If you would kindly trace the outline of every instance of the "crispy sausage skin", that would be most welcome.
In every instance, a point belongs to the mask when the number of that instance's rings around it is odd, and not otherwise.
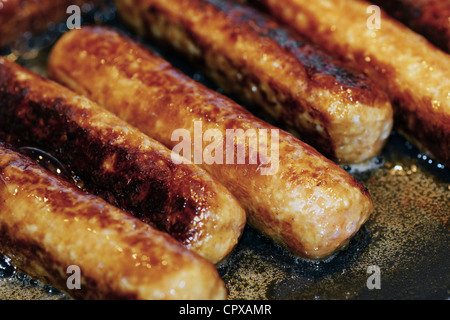
[[[446,52],[450,54],[450,1],[434,0],[370,0],[371,3],[378,5],[390,15],[403,23],[413,30],[425,36],[431,42]]]
[[[120,208],[129,212],[140,219],[169,234],[189,248],[215,263],[223,259],[236,245],[246,223],[246,214],[236,198],[221,184],[217,182],[205,171],[179,156],[180,161],[174,162],[175,155],[163,145],[149,137],[91,101],[50,80],[42,78],[14,63],[0,58],[0,131],[17,136],[21,144],[34,146],[46,150],[62,162],[68,164],[70,170],[80,177],[86,190],[101,197]]]
[[[84,4],[98,4],[102,0],[0,0],[0,47],[6,46],[27,32],[36,35],[48,29],[50,23],[58,23],[70,16],[67,12],[68,5],[76,5],[80,7]]]
[[[86,193],[49,172],[30,159],[0,143],[0,252],[11,258],[15,266],[23,272],[66,293],[73,298],[82,299],[224,299],[228,296],[225,286],[214,265],[191,250],[187,249],[167,234],[157,230],[96,196]],[[78,266],[80,273],[80,288],[69,289],[66,282],[73,271],[68,272],[68,266]]]
[[[279,124],[332,160],[342,163],[356,163],[364,161],[379,153],[390,133],[393,123],[393,111],[387,96],[377,85],[368,80],[365,75],[352,72],[315,47],[254,9],[228,0],[120,0],[115,2],[122,19],[137,33],[175,49],[202,67],[203,71],[228,93],[234,94],[250,105],[263,110]]]
[[[265,5],[272,14],[338,57],[367,74],[387,92],[394,108],[394,121],[396,129],[425,152],[431,153],[435,158],[448,166],[450,165],[450,56],[429,43],[426,39],[390,17],[381,10],[380,29],[367,28],[369,16],[367,10],[371,3],[359,0],[348,1],[344,0],[327,1],[291,0],[282,1],[270,0],[262,0],[258,3]]]
[[[226,146],[227,130],[241,129],[245,132],[252,130],[256,133],[265,130],[272,136],[279,130],[278,141],[274,140],[278,145],[279,158],[273,161],[274,170],[262,175],[262,168],[267,168],[267,161],[260,157],[253,165],[249,160],[250,143],[239,141],[233,145],[236,149],[240,146],[245,148],[246,160],[244,164],[200,161],[199,165],[227,187],[238,199],[246,210],[249,223],[299,256],[310,259],[321,259],[329,256],[344,245],[359,229],[368,218],[373,208],[372,200],[366,189],[338,165],[292,135],[264,122],[230,99],[196,82],[176,69],[169,63],[139,44],[110,29],[99,27],[86,27],[66,33],[55,45],[49,57],[48,72],[50,77],[89,97],[147,134],[171,148],[176,148],[180,142],[172,137],[173,133],[180,128],[187,131],[196,139],[195,122],[201,122],[203,132],[212,129],[221,132],[214,139]]]

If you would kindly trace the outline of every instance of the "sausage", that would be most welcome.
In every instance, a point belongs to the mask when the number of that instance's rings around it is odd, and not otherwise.
[[[95,101],[145,133],[169,147],[175,153],[182,151],[177,149],[187,141],[189,146],[193,143],[191,160],[206,170],[233,193],[246,210],[249,224],[298,256],[308,259],[324,259],[343,247],[367,220],[373,209],[372,200],[367,190],[341,167],[289,133],[269,124],[258,118],[232,100],[196,82],[176,69],[168,62],[140,44],[113,30],[103,27],[84,27],[79,30],[72,30],[62,36],[53,47],[48,60],[48,73],[50,77]],[[215,142],[217,146],[215,155],[222,153],[222,159],[196,158],[196,150],[205,150]],[[243,136],[247,134],[248,140],[233,139],[240,129]],[[249,140],[253,137],[258,140],[259,147]],[[239,148],[245,152],[244,156],[238,157]],[[215,133],[210,141],[206,132]],[[180,138],[180,131],[188,134]],[[257,157],[253,157],[255,148]]]
[[[370,3],[359,0],[348,1],[344,0],[326,1],[289,0],[281,2],[270,0],[259,0],[272,14],[328,51],[333,53],[348,64],[367,74],[387,92],[394,108],[394,117],[395,129],[419,148],[422,152],[430,154],[436,160],[450,166],[450,80],[449,76],[450,56],[429,43],[426,39],[390,17],[381,10],[380,15],[380,29],[376,29],[371,25],[373,14],[366,13]]]
[[[449,21],[450,13],[450,1],[434,0],[370,0],[371,3],[378,5],[391,16],[403,23],[413,30],[423,35],[432,43],[449,54],[450,52],[450,25]]]
[[[91,5],[100,3],[100,0],[0,0],[0,47],[5,46],[20,38],[26,33],[31,33],[37,35],[47,30],[51,23],[59,23],[68,17],[67,8],[71,5],[76,5],[80,7],[86,4]]]
[[[131,29],[139,34],[178,51],[201,67],[204,72],[229,94],[233,94],[250,106],[262,110],[273,119],[276,125],[288,130],[329,158],[342,164],[350,164],[366,161],[379,153],[389,136],[393,122],[392,106],[384,92],[364,75],[350,71],[339,64],[336,60],[252,8],[229,0],[125,0],[116,2],[119,14]]]
[[[182,245],[167,234],[157,230],[100,198],[85,192],[46,170],[27,157],[0,143],[0,252],[11,259],[14,265],[21,271],[68,294],[71,298],[80,299],[224,299],[228,296],[225,286],[213,264]],[[76,285],[76,281],[69,278],[74,271],[78,267],[80,282],[78,287],[72,287],[67,284]]]
[[[239,202],[224,186],[213,179],[207,172],[181,157],[175,157],[169,149],[91,101],[54,82],[39,76],[15,63],[0,58],[0,131],[18,138],[7,142],[17,146],[32,146],[46,151],[68,167],[66,171],[71,172],[82,181],[85,190],[101,197],[117,207],[127,211],[152,226],[166,232],[189,248],[200,254],[212,262],[217,263],[230,253],[237,243],[246,223],[246,214]]]

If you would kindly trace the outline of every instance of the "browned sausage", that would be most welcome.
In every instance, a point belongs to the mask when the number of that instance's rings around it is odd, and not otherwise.
[[[199,149],[204,151],[210,144],[197,140],[198,132],[196,126],[201,125],[200,133],[210,131],[216,133],[214,140],[223,147],[212,148],[223,157],[210,162],[201,159],[197,163],[228,188],[238,199],[246,210],[250,224],[300,256],[312,259],[318,259],[327,257],[343,246],[359,229],[368,218],[373,208],[372,201],[366,189],[339,166],[290,134],[264,122],[231,100],[201,85],[174,68],[170,64],[147,49],[112,30],[100,27],[87,27],[68,32],[55,44],[49,57],[48,74],[53,78],[96,101],[152,137],[160,141],[175,151],[183,141],[190,141],[172,135],[181,131],[194,139],[192,157],[196,162],[195,151]],[[230,132],[234,134],[238,129],[268,146],[262,149],[247,140],[238,140],[227,143]],[[240,163],[230,156],[231,162],[224,159],[228,154],[228,144],[232,153],[242,148],[245,152],[244,162]],[[255,149],[258,157],[251,162]]]
[[[426,39],[408,28],[381,11],[380,28],[376,29],[371,23],[374,12],[367,12],[371,3],[359,0],[337,0],[331,1],[287,0],[282,2],[275,0],[261,0],[271,13],[330,52],[341,58],[354,67],[366,73],[388,93],[394,107],[394,120],[396,129],[414,143],[424,152],[431,153],[435,159],[450,166],[450,56],[429,43]]]
[[[79,6],[81,12],[81,7],[85,4],[91,5],[98,4],[103,0],[0,0],[0,47],[6,46],[15,40],[17,40],[24,36],[25,32],[31,35],[37,35],[47,30],[50,23],[60,23],[70,16],[67,12],[68,6],[73,5]]]
[[[140,35],[147,36],[173,48],[203,67],[204,73],[208,75],[227,92],[234,94],[250,105],[260,107],[280,125],[285,128],[329,158],[340,163],[356,163],[364,161],[379,153],[388,138],[393,122],[392,108],[386,94],[362,73],[355,73],[345,68],[336,60],[252,8],[229,0],[123,0],[115,1],[120,15],[130,27]]]
[[[17,136],[21,144],[35,146],[45,150],[67,165],[82,181],[86,190],[100,196],[118,207],[128,211],[143,221],[151,224],[155,227],[166,232],[185,245],[215,263],[224,258],[236,245],[245,225],[246,219],[245,212],[233,195],[222,185],[214,180],[208,173],[188,161],[173,155],[170,150],[91,101],[56,83],[38,76],[16,64],[0,58],[0,131]],[[175,158],[181,161],[174,162]]]
[[[26,157],[0,144],[0,253],[9,257],[19,270],[78,299],[225,299],[227,295],[226,289],[214,265],[192,251],[187,249],[168,235],[157,230],[95,196],[86,193],[47,171]],[[66,283],[77,284],[67,279],[72,275],[71,266],[79,267],[80,287],[69,287]]]
[[[413,30],[425,36],[431,42],[448,53],[450,53],[450,1],[446,0],[370,0],[371,3],[378,5],[390,15],[403,23]]]

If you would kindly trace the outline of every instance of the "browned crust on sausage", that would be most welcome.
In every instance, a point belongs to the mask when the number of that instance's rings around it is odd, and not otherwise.
[[[425,36],[432,43],[446,52],[450,53],[450,1],[434,0],[372,0],[371,2],[381,7],[390,15],[403,23],[413,30]]]
[[[157,230],[95,196],[86,193],[50,173],[26,157],[0,144],[0,252],[11,258],[14,264],[21,271],[61,290],[71,297],[79,299],[226,299],[226,289],[213,264],[183,246],[168,235]],[[67,273],[67,268],[73,264],[80,268],[81,289],[69,289],[66,282],[71,273]]]
[[[140,34],[176,49],[202,67],[203,71],[229,93],[233,93],[252,106],[258,106],[274,119],[277,124],[290,131],[331,159],[343,163],[361,162],[377,154],[384,145],[392,126],[392,109],[386,94],[362,73],[353,72],[300,37],[253,9],[230,1],[132,0],[117,2],[119,12],[129,26]]]
[[[433,157],[447,165],[450,165],[450,80],[448,76],[450,56],[437,48],[419,35],[381,11],[381,29],[372,31],[364,27],[369,16],[365,12],[370,3],[358,0],[350,1],[337,0],[326,6],[322,1],[286,0],[281,7],[276,1],[262,0],[261,3],[265,4],[273,15],[278,17],[304,35],[349,64],[367,74],[387,92],[393,105],[397,129],[424,151],[431,153]]]
[[[209,129],[218,129],[225,140],[227,129],[266,129],[269,133],[279,129],[259,119],[233,101],[205,87],[183,74],[153,52],[110,29],[86,27],[68,32],[56,43],[49,58],[48,73],[52,78],[89,97],[147,134],[172,148],[180,142],[171,140],[173,131],[184,128],[194,137],[194,121],[201,121],[204,132]],[[249,223],[278,242],[284,245],[296,255],[312,259],[325,258],[343,246],[346,241],[354,235],[368,218],[373,209],[373,203],[367,190],[335,163],[321,155],[317,150],[295,138],[292,134],[279,130],[279,169],[267,175],[261,174],[261,168],[267,167],[259,159],[257,163],[251,165],[248,160],[248,143],[233,146],[245,145],[246,163],[241,165],[230,163],[199,164],[215,178],[222,183],[236,196],[248,213]],[[77,61],[81,62],[76,69],[69,67]]]
[[[223,186],[212,179],[209,174],[187,161],[179,164],[173,162],[170,150],[88,100],[53,82],[33,74],[17,65],[2,59],[0,63],[0,131],[15,135],[20,139],[20,145],[36,146],[49,152],[66,165],[80,177],[86,190],[100,196],[118,207],[128,211],[141,220],[167,232],[177,240],[215,262],[227,255],[237,243],[245,224],[245,213],[238,202]]]

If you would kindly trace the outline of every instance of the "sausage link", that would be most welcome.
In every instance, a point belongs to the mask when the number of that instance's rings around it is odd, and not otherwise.
[[[380,29],[369,27],[367,10],[371,3],[359,0],[348,1],[344,0],[327,1],[289,0],[281,2],[274,0],[262,0],[258,2],[265,5],[271,13],[302,34],[308,37],[326,50],[334,54],[355,68],[366,73],[388,93],[394,108],[394,121],[396,130],[401,133],[424,152],[430,153],[434,158],[450,166],[450,56],[429,43],[426,39],[390,17],[381,10]]]
[[[196,124],[200,123],[205,136],[207,130],[216,130],[214,141],[225,148],[229,132],[240,129],[270,146],[270,159],[264,147],[257,150],[259,155],[255,162],[250,161],[250,150],[254,144],[241,140],[235,141],[230,150],[245,149],[245,162],[241,163],[224,160],[228,152],[223,152],[222,161],[196,161],[206,170],[232,192],[247,211],[248,222],[253,226],[290,250],[296,255],[310,259],[321,259],[329,256],[344,245],[359,229],[368,218],[373,208],[371,197],[366,189],[338,165],[292,135],[264,122],[231,100],[189,78],[153,52],[115,31],[102,27],[85,27],[67,32],[55,45],[49,57],[48,68],[49,76],[92,99],[155,139],[174,149],[183,142],[173,138],[173,133],[180,129],[187,131],[190,137],[194,137],[194,151],[191,156],[195,162],[195,149],[205,150],[210,145],[197,140]],[[267,132],[267,140],[262,139],[261,132]],[[271,157],[278,152],[279,157]],[[215,150],[220,154],[220,147]]]
[[[258,106],[280,126],[288,130],[329,158],[340,163],[356,163],[364,161],[379,153],[388,138],[393,122],[392,106],[384,92],[364,75],[352,72],[340,65],[338,61],[257,11],[250,7],[238,4],[233,1],[203,0],[124,0],[115,2],[121,17],[136,32],[173,48],[180,52],[202,67],[203,71],[228,93],[235,95],[253,107]]]
[[[31,146],[45,150],[65,164],[82,180],[85,190],[101,197],[111,203],[159,229],[168,233],[186,246],[215,263],[223,259],[236,245],[246,223],[246,214],[236,198],[221,184],[217,182],[205,171],[188,161],[174,155],[162,144],[152,139],[96,104],[58,84],[35,74],[14,63],[0,58],[0,131],[17,137],[20,141],[20,145]]]
[[[403,23],[413,30],[423,35],[432,43],[446,52],[450,54],[450,25],[449,21],[450,13],[450,1],[434,0],[370,0],[371,3],[378,5],[390,15]]]
[[[79,299],[224,299],[228,296],[225,286],[214,265],[192,251],[187,249],[168,235],[155,229],[98,197],[86,193],[44,169],[30,159],[0,144],[0,253],[10,258],[19,270],[66,293],[70,297]],[[69,278],[72,274],[71,266],[77,266],[80,278],[80,287],[70,288],[66,283],[77,284]]]
[[[80,7],[86,4],[94,5],[100,3],[102,0],[0,0],[0,47],[6,46],[19,38],[26,33],[37,35],[47,30],[50,23],[59,23],[69,16],[66,11],[69,5],[76,5]]]

